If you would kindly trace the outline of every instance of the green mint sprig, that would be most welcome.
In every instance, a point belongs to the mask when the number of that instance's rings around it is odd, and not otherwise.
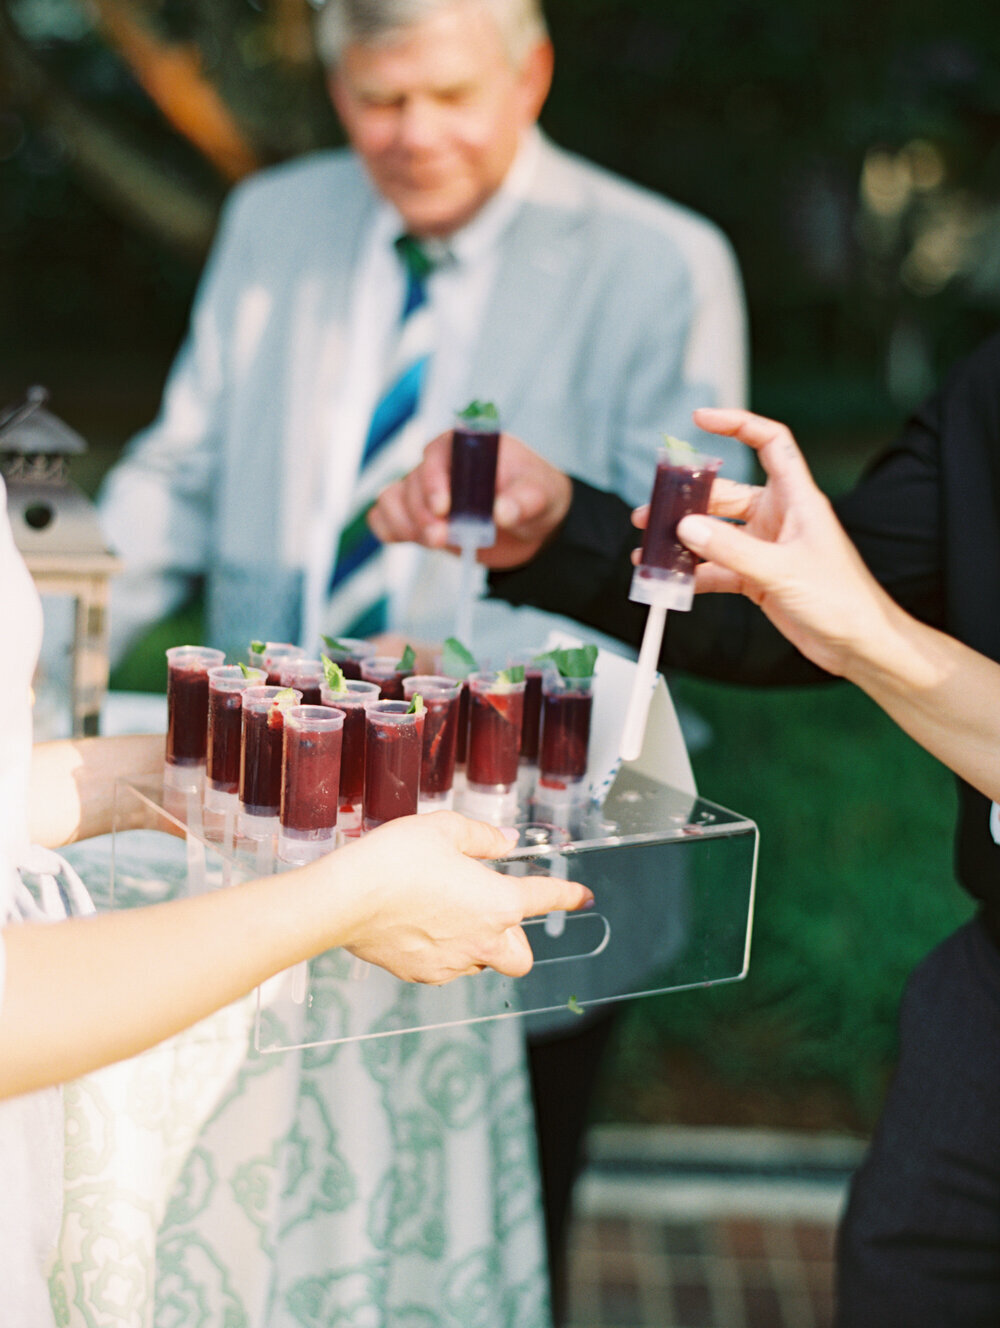
[[[497,681],[502,684],[517,684],[523,682],[525,677],[525,667],[523,663],[509,666],[508,668],[499,671]]]
[[[350,648],[347,643],[337,638],[331,637],[321,633],[321,638],[327,648],[343,653],[349,652]]]
[[[664,446],[672,463],[680,465],[688,464],[699,455],[697,450],[690,442],[664,433],[663,438]]]
[[[581,1016],[586,1012],[575,995],[571,995],[567,1002],[567,1008],[576,1015]]]
[[[323,671],[325,683],[332,691],[343,692],[346,688],[346,680],[341,666],[336,662],[324,656],[322,660]]]
[[[461,411],[457,412],[457,418],[465,423],[480,423],[499,424],[499,415],[496,405],[491,401],[481,401],[475,398]]]
[[[412,672],[414,668],[416,660],[416,656],[414,648],[408,643],[396,665],[397,672]]]
[[[425,706],[422,695],[416,692],[412,698],[408,709],[406,713],[411,714],[420,714],[424,712]]]
[[[593,643],[585,646],[565,649],[555,649],[537,657],[540,660],[551,660],[563,678],[584,678],[593,676],[599,649]]]
[[[283,689],[277,693],[273,699],[272,705],[283,711],[298,703],[295,689],[289,687]]]
[[[467,648],[455,637],[449,637],[444,641],[442,653],[442,670],[447,676],[457,679],[465,679],[471,673],[476,671],[478,666],[475,658]]]
[[[250,642],[250,652],[254,655],[261,656],[264,654],[266,647],[266,643],[262,641],[254,640]]]

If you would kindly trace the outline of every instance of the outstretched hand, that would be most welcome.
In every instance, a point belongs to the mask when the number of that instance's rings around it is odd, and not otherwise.
[[[777,628],[805,655],[830,673],[845,674],[859,647],[883,629],[893,610],[892,602],[874,580],[841,527],[827,498],[818,488],[790,431],[781,424],[742,410],[700,409],[693,414],[696,424],[705,431],[738,438],[756,451],[768,478],[765,486],[739,485],[720,480],[713,485],[708,517],[687,516],[677,526],[680,539],[705,560],[696,570],[697,591],[741,593],[760,606]]]
[[[502,859],[513,843],[499,828],[448,811],[395,819],[331,856],[339,870],[355,876],[359,902],[355,920],[343,942],[350,951],[406,980],[437,984],[490,967],[509,976],[521,976],[530,970],[533,956],[521,923],[525,918],[560,909],[577,910],[594,897],[580,884],[547,877],[514,877],[489,869],[476,859]]]
[[[491,569],[510,569],[531,560],[567,515],[572,493],[572,480],[511,434],[501,434],[498,455],[495,500],[493,514],[498,536],[493,546],[478,551],[478,560]],[[384,543],[413,542],[432,548],[447,548],[447,518],[450,508],[450,432],[433,439],[425,448],[422,462],[408,475],[383,489],[367,518],[374,534]]]

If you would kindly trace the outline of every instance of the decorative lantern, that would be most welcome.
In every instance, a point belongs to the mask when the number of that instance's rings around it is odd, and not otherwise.
[[[69,712],[62,701],[63,720],[45,716],[45,723],[36,724],[36,736],[95,735],[98,729],[100,707],[107,688],[109,670],[107,610],[110,578],[122,565],[105,547],[94,505],[68,478],[68,458],[87,450],[83,438],[44,408],[49,395],[44,388],[32,387],[23,402],[0,414],[0,470],[6,483],[8,511],[15,542],[23,556],[40,594],[51,599],[45,604],[46,640],[43,649],[43,665],[60,654],[69,657]],[[58,649],[50,639],[50,622],[58,618],[51,597],[67,597],[73,607],[71,639]],[[40,720],[38,692],[45,679],[36,679],[36,718]]]

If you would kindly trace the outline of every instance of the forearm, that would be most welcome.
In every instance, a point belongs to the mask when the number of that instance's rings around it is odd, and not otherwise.
[[[548,877],[512,877],[489,870],[482,862],[505,856],[511,845],[510,832],[449,812],[398,819],[301,869],[172,903],[63,922],[10,924],[3,932],[8,969],[0,1013],[0,1098],[71,1078],[154,1045],[246,993],[268,977],[330,947],[344,947],[406,981],[441,983],[491,967],[510,976],[521,976],[531,968],[531,950],[520,924],[525,917],[581,908],[594,898],[581,884]]]
[[[29,800],[29,837],[32,842],[54,847],[108,832],[112,829],[115,778],[153,774],[163,769],[164,740],[162,735],[139,735],[125,737],[80,739],[38,744],[34,747]]]
[[[988,798],[1000,800],[1000,665],[945,634],[917,621],[886,599],[883,628],[873,634],[848,657],[843,675],[861,688],[922,746]]]
[[[11,925],[4,930],[8,970],[0,1014],[0,1098],[73,1078],[152,1046],[245,994],[270,975],[350,937],[353,920],[350,881],[329,882],[313,867],[189,899],[66,922]]]

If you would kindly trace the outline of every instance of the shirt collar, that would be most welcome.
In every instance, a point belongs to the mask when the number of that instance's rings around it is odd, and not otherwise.
[[[463,264],[477,261],[493,247],[531,190],[539,163],[541,148],[541,133],[537,126],[532,126],[522,137],[514,159],[501,185],[468,223],[453,234],[447,241],[447,249],[456,262]],[[373,228],[375,241],[390,250],[403,225],[398,213],[386,200],[380,198]]]

